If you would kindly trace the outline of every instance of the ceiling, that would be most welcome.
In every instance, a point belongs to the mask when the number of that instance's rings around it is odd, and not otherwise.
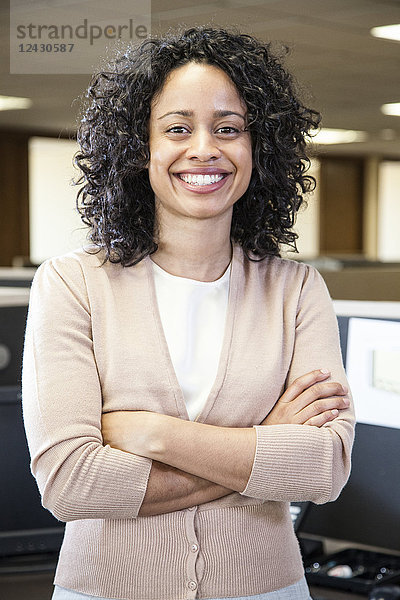
[[[356,129],[368,132],[369,138],[366,142],[324,147],[323,152],[365,154],[400,158],[400,117],[383,115],[380,110],[381,104],[400,101],[400,43],[374,38],[368,33],[373,26],[400,23],[400,0],[247,0],[152,0],[152,32],[157,34],[178,25],[198,25],[202,24],[235,25],[243,32],[252,34],[262,39],[288,45],[292,51],[285,62],[295,74],[305,92],[308,104],[323,113],[323,127]],[[29,97],[33,102],[32,108],[26,110],[0,111],[0,127],[47,132],[68,136],[74,134],[79,108],[78,98],[89,82],[90,75],[17,75],[9,73],[9,10],[7,1],[0,0],[0,94]],[[50,2],[76,4],[73,0],[46,0]]]

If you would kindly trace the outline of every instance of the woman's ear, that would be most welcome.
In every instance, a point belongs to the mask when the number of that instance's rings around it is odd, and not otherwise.
[[[147,146],[146,153],[146,163],[145,163],[144,167],[147,171],[149,169],[150,161],[150,150]]]

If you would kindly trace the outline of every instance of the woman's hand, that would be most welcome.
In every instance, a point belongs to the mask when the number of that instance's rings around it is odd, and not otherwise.
[[[349,398],[345,396],[349,391],[338,382],[324,382],[331,374],[321,370],[316,370],[298,378],[290,385],[261,424],[262,425],[291,424],[302,424],[320,427],[336,418],[341,410],[348,408],[350,404]]]

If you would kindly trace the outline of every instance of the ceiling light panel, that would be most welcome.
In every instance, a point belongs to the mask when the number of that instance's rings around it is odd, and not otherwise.
[[[28,98],[8,96],[0,95],[0,110],[3,111],[8,110],[27,109],[32,106],[32,100]]]
[[[326,145],[350,143],[363,142],[367,140],[368,136],[367,132],[363,131],[340,129],[322,128],[317,134],[312,136],[312,142],[316,144]]]
[[[381,106],[381,110],[384,114],[389,115],[396,116],[400,116],[400,102],[396,102],[398,103],[388,103]]]
[[[386,39],[394,41],[400,41],[400,24],[394,24],[390,25],[382,26],[375,27],[370,30],[371,35],[375,37]]]

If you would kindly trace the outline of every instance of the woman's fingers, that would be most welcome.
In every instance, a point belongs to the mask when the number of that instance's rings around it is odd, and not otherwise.
[[[346,396],[348,389],[337,382],[325,381],[331,373],[323,369],[310,372],[296,379],[287,389],[261,424],[265,425],[284,424],[311,424],[319,426],[337,417],[338,412],[332,412],[346,409],[350,403]]]
[[[330,372],[324,369],[319,369],[310,372],[294,380],[291,384],[286,390],[282,396],[279,401],[282,402],[291,402],[311,386],[315,385],[317,383],[326,379],[330,376]]]
[[[311,418],[303,424],[308,425],[319,427],[321,427],[327,423],[334,420],[339,414],[339,410],[335,409],[323,412]]]
[[[326,422],[337,417],[339,413],[339,411],[344,410],[349,407],[350,403],[349,398],[341,396],[334,396],[316,400],[310,403],[303,409],[297,413],[296,420],[302,424],[316,424],[320,422]]]
[[[345,396],[349,390],[337,382],[321,382],[315,384],[306,390],[293,400],[292,405],[298,413],[310,405],[314,405],[314,408],[319,406],[318,402],[321,399],[331,399],[338,396]],[[331,406],[328,408],[336,408],[336,406]]]

